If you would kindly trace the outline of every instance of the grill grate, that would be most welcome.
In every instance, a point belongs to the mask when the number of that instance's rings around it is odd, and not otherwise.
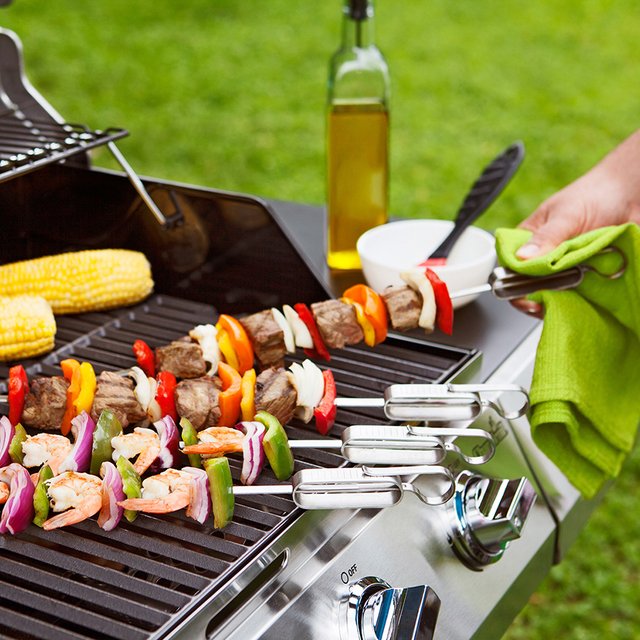
[[[224,531],[216,531],[211,524],[202,526],[178,513],[165,516],[140,515],[134,523],[123,522],[114,532],[103,532],[93,520],[65,529],[45,533],[33,526],[18,536],[0,536],[0,636],[17,639],[46,638],[56,639],[135,640],[146,638],[166,626],[172,626],[190,605],[222,584],[259,553],[301,513],[288,496],[248,496],[237,499],[234,520]],[[158,295],[143,304],[125,311],[60,318],[56,351],[42,359],[25,363],[29,375],[59,375],[58,361],[70,356],[91,362],[98,371],[129,367],[135,363],[130,344],[139,337],[154,347],[185,334],[195,324],[214,321],[216,311],[209,305]],[[374,350],[357,346],[334,352],[330,364],[340,396],[378,396],[389,383],[437,382],[450,378],[473,356],[474,352],[392,337]],[[338,467],[344,459],[328,450],[296,450],[296,470],[315,466]],[[385,422],[377,409],[353,409],[339,412],[336,434],[350,424]],[[287,429],[291,438],[315,437],[308,425],[294,421]],[[232,475],[239,482],[241,458],[231,456]],[[267,468],[258,481],[269,485],[277,481]]]
[[[126,136],[128,131],[118,128],[110,128],[103,131],[91,129],[81,124],[59,123],[49,120],[38,120],[28,118],[18,110],[11,110],[0,116],[0,183],[25,173],[36,170],[45,165],[64,160],[72,156]]]

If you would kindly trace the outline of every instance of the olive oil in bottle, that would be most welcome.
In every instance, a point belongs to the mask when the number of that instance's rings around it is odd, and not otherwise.
[[[373,42],[373,8],[371,0],[344,0],[342,44],[331,60],[327,114],[327,263],[333,269],[355,269],[360,267],[356,247],[357,237],[372,227],[386,222],[388,205],[389,75],[385,59]]]

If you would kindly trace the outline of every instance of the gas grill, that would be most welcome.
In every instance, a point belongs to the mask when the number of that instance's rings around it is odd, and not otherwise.
[[[159,517],[144,514],[106,534],[93,520],[49,533],[32,526],[19,536],[0,536],[0,636],[23,639],[307,638],[350,640],[376,638],[498,638],[586,520],[590,508],[530,440],[526,418],[507,420],[488,410],[470,425],[491,432],[498,447],[491,461],[475,468],[452,455],[446,465],[457,478],[456,496],[445,506],[426,506],[411,497],[388,509],[302,511],[289,496],[238,496],[233,522],[220,532],[210,522],[202,526],[178,513]],[[242,315],[285,303],[318,301],[337,295],[361,274],[330,274],[322,257],[323,210],[196,186],[131,176],[90,167],[86,150],[94,144],[109,144],[126,133],[119,129],[91,132],[78,125],[70,126],[25,82],[13,35],[1,33],[1,122],[28,132],[26,147],[10,148],[0,167],[0,263],[69,250],[102,247],[143,249],[152,263],[157,292],[136,307],[59,318],[54,352],[23,363],[29,376],[59,374],[58,362],[68,356],[93,363],[96,371],[124,369],[135,364],[130,345],[139,337],[154,347],[184,335],[194,324],[213,322],[218,312]],[[539,333],[538,323],[485,296],[457,313],[454,339],[395,334],[374,349],[358,346],[332,352],[331,364],[340,397],[379,397],[390,384],[465,382],[512,382],[528,387]],[[333,438],[353,424],[389,424],[380,408],[340,408]],[[345,460],[331,450],[296,449],[296,470],[345,466]],[[291,439],[314,438],[310,428],[295,420],[286,428]],[[521,496],[522,478],[528,479],[538,495],[535,504]],[[231,456],[233,479],[239,480],[241,461]],[[507,410],[512,400],[505,394],[492,400]],[[257,483],[277,483],[267,468]],[[68,139],[68,149],[55,146],[56,136]],[[0,363],[0,379],[6,379],[9,367]],[[412,480],[419,489],[427,481],[419,477]],[[83,130],[92,140],[72,134]]]

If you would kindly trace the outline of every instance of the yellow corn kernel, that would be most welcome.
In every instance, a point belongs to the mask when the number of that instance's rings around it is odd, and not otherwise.
[[[0,296],[0,361],[7,361],[30,357],[42,354],[52,350],[54,346],[54,338],[56,330],[56,323],[50,306],[44,298],[37,296],[22,295],[18,296]]]
[[[131,305],[144,299],[150,294],[153,288],[150,266],[143,253],[120,249],[104,249],[66,253],[13,263],[0,266],[0,291],[6,295],[39,295],[47,300],[55,314],[80,313]]]

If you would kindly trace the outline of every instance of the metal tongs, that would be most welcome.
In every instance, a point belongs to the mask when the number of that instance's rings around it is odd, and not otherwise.
[[[398,426],[376,425],[355,425],[345,428],[341,435],[341,439],[289,440],[289,446],[293,449],[315,448],[322,449],[339,449],[345,459],[355,464],[420,465],[438,465],[443,462],[448,453],[453,453],[469,464],[474,465],[484,464],[492,458],[495,452],[495,442],[491,433],[481,429],[419,427],[407,425]],[[484,454],[471,456],[466,454],[452,442],[441,439],[459,437],[473,437],[481,439],[488,445]]]
[[[593,273],[601,277],[611,280],[617,279],[624,274],[628,263],[625,254],[618,248],[614,246],[609,246],[596,253],[594,257],[605,255],[613,253],[620,257],[621,262],[616,270],[608,272],[588,264],[582,264],[544,276],[531,276],[520,274],[505,268],[499,267],[494,269],[487,283],[471,288],[452,292],[451,299],[455,299],[490,291],[498,298],[504,300],[511,300],[523,297],[541,290],[564,290],[574,288],[581,284],[586,273]]]
[[[529,396],[522,386],[511,384],[409,384],[391,385],[386,389],[382,398],[356,398],[340,397],[335,400],[336,407],[382,407],[387,418],[399,421],[415,421],[444,423],[475,420],[480,415],[485,407],[490,407],[506,420],[513,420],[523,416],[529,408]],[[486,394],[507,393],[522,395],[522,401],[518,409],[508,412],[491,400],[481,396]],[[433,430],[431,435],[438,435]]]
[[[290,495],[297,506],[307,510],[352,508],[386,508],[399,503],[407,491],[413,493],[426,505],[433,506],[444,504],[450,500],[455,492],[455,480],[451,471],[445,467],[423,466],[378,468],[363,466],[364,467],[329,469],[308,469],[300,471],[294,475],[290,484],[233,486],[234,496],[261,495]],[[400,476],[430,476],[435,486],[434,493],[429,493],[420,489],[410,482],[404,482]]]

